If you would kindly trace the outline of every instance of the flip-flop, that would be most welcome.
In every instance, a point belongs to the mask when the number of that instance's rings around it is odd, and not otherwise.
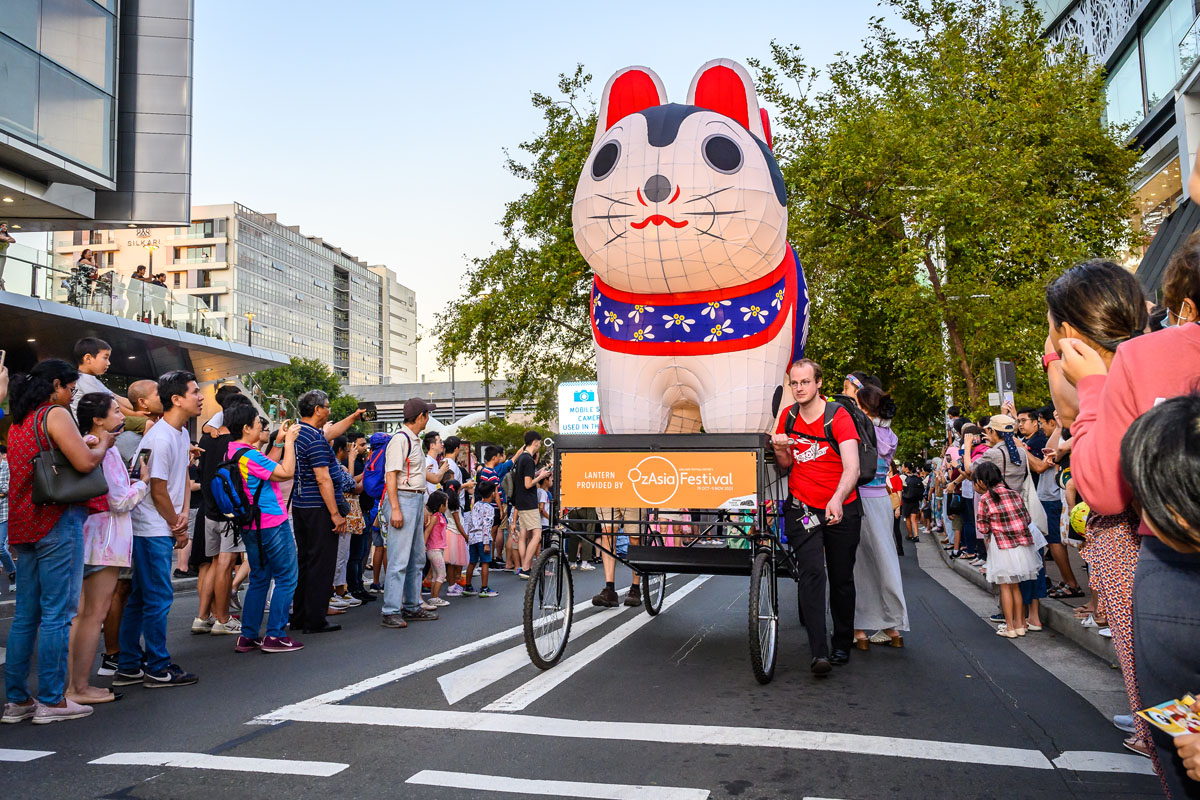
[[[85,705],[94,705],[115,702],[123,698],[124,694],[120,692],[115,692],[109,691],[107,696],[102,698],[97,699],[69,694],[65,695],[73,702]]]

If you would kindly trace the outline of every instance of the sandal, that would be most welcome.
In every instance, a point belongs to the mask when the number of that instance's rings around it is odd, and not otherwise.
[[[1082,598],[1086,594],[1079,588],[1062,585],[1056,587],[1047,593],[1047,597],[1058,599],[1069,599]]]

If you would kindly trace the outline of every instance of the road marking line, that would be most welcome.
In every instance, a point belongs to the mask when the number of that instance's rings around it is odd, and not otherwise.
[[[256,717],[246,724],[257,724],[272,725],[285,720],[295,711],[339,702],[409,676],[454,660],[523,634],[523,625],[518,625],[482,639],[470,642],[456,648],[436,654],[390,671],[326,693],[286,706]],[[574,613],[580,613],[591,606],[590,599],[574,605]]]
[[[553,797],[596,798],[603,800],[705,800],[711,796],[709,790],[671,787],[594,783],[588,782],[526,779],[433,770],[424,770],[409,778],[405,783],[453,788],[474,789],[490,792],[503,792]]]
[[[0,748],[0,761],[11,762],[26,762],[52,755],[56,751],[49,751],[27,750]]]
[[[0,665],[6,664],[5,663],[6,649],[0,646]]]
[[[394,708],[348,705],[321,705],[288,712],[280,718],[298,721],[515,734],[561,738],[735,747],[757,747],[790,750],[813,750],[1036,769],[1053,769],[1054,765],[1040,751],[1008,747],[817,731],[661,723],[576,720],[529,715]]]
[[[522,668],[531,664],[525,644],[521,644],[437,678],[448,703],[452,705],[504,678]],[[624,613],[630,607],[622,606],[615,610],[605,609],[590,615],[584,619],[573,622],[570,634],[572,638],[581,636]]]
[[[521,711],[553,689],[565,682],[580,670],[655,619],[647,614],[636,617],[582,650],[566,659],[551,669],[542,672],[520,687],[483,708],[484,711]],[[668,595],[662,606],[661,612],[666,612],[672,605],[681,600],[712,577],[704,574],[687,583],[676,592]]]
[[[221,756],[197,753],[160,752],[127,752],[113,754],[87,762],[94,765],[144,765],[260,773],[301,775],[323,777],[335,775],[348,768],[348,764],[328,762]]]
[[[1116,753],[1097,751],[1065,751],[1052,762],[1060,769],[1082,771],[1151,775],[1155,774],[1150,760],[1142,756],[1125,753]]]

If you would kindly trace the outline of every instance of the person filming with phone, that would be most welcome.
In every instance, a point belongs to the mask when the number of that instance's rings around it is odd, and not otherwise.
[[[801,617],[807,631],[812,656],[811,671],[818,676],[829,675],[831,664],[846,665],[853,640],[855,603],[854,568],[860,535],[862,512],[856,488],[859,472],[859,434],[848,410],[835,403],[829,403],[821,396],[822,369],[811,359],[801,359],[790,365],[787,375],[795,406],[781,410],[772,442],[779,469],[789,469],[789,497],[785,507],[787,539],[800,569],[798,588]],[[833,620],[832,649],[827,635],[825,602],[827,579]],[[834,408],[830,424],[826,426],[827,404]]]

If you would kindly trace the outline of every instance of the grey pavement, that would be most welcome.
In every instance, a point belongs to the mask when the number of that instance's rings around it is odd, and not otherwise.
[[[759,686],[749,669],[745,578],[671,576],[667,599],[690,591],[652,620],[642,610],[582,610],[563,662],[544,673],[529,664],[520,635],[502,635],[519,625],[524,582],[507,573],[492,577],[500,598],[456,598],[438,621],[390,631],[378,626],[378,601],[340,616],[342,632],[305,637],[306,650],[289,655],[234,654],[232,637],[193,636],[187,631],[196,603],[195,592],[181,591],[172,610],[170,644],[175,661],[202,677],[196,686],[163,690],[127,689],[123,701],[98,708],[89,719],[40,727],[0,725],[0,796],[6,798],[217,798],[223,791],[240,798],[467,798],[541,796],[684,798],[1152,798],[1161,796],[1145,760],[1121,750],[1122,735],[1105,716],[1121,709],[1121,677],[1104,662],[1049,631],[1012,641],[997,636],[983,618],[995,608],[988,594],[948,568],[929,540],[901,559],[912,629],[902,649],[875,647],[822,681],[811,676],[804,630],[796,620],[795,586],[781,580],[781,648],[774,682]],[[603,584],[599,572],[574,574],[576,603],[586,601]],[[103,758],[116,761],[171,761],[192,766],[88,763]],[[53,753],[22,763],[18,750]],[[11,621],[0,619],[0,644]]]

